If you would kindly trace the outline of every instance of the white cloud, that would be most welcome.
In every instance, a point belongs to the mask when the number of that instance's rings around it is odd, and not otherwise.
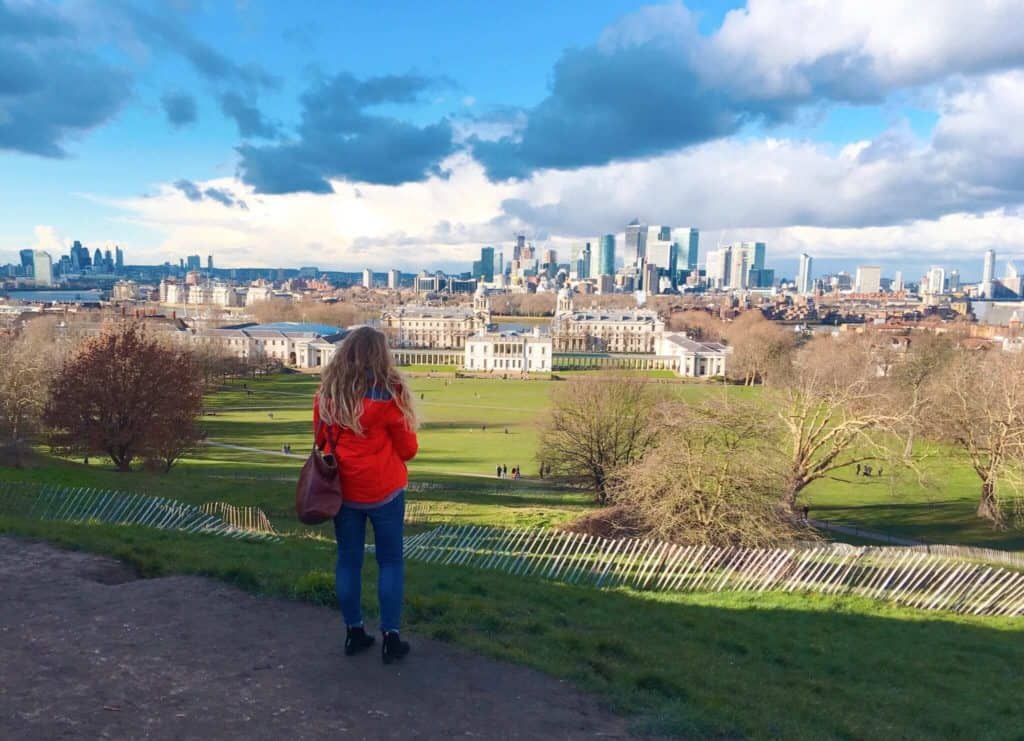
[[[835,94],[843,90],[868,94],[940,81],[948,76],[996,70],[1024,63],[1024,5],[1018,0],[983,0],[975,3],[958,0],[749,0],[746,8],[730,11],[710,42],[714,53],[707,70],[723,81],[742,81],[746,91],[769,97],[784,95],[804,97],[814,88]]]
[[[724,138],[652,158],[570,170],[542,170],[519,182],[489,182],[480,165],[462,153],[442,163],[450,175],[394,187],[333,181],[334,194],[259,195],[232,178],[198,182],[199,188],[219,188],[248,203],[249,211],[226,208],[210,199],[192,203],[168,183],[153,197],[116,200],[126,217],[163,235],[148,257],[164,260],[195,252],[216,254],[219,264],[258,265],[313,264],[326,268],[466,268],[482,243],[508,243],[517,229],[547,240],[562,250],[640,217],[648,222],[700,226],[712,244],[724,232],[726,239],[765,238],[775,256],[808,250],[825,257],[883,257],[915,252],[938,258],[980,254],[987,247],[1024,249],[1024,71],[1008,70],[956,78],[934,92],[939,118],[931,137],[919,140],[902,120],[874,139],[833,145],[785,138]],[[1008,63],[1024,55],[1024,24],[1010,22],[1024,10],[1021,2],[985,1],[981,10],[950,0],[929,3],[753,0],[746,11],[731,13],[711,43],[714,53],[758,74],[739,82],[798,97],[804,85],[840,85],[864,72],[865,92],[878,92]],[[680,5],[633,15],[602,38],[601,44],[636,43],[658,18],[684,36],[693,20]],[[524,119],[505,113],[460,124],[460,138],[516,131]]]
[[[48,225],[38,225],[34,227],[35,244],[32,249],[46,251],[51,253],[51,256],[58,255],[64,252],[66,244],[71,244],[60,236],[56,228]]]

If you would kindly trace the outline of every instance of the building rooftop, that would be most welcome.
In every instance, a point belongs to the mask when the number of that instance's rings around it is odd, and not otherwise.
[[[655,321],[657,317],[657,312],[646,310],[624,310],[620,311],[608,310],[575,310],[571,315],[574,321],[596,321],[619,322],[638,322]]]
[[[419,305],[409,305],[396,308],[388,309],[383,313],[412,318],[434,318],[443,319],[448,318],[463,319],[471,317],[475,312],[469,307],[438,307]]]
[[[682,334],[666,334],[664,339],[690,352],[721,352],[727,350],[727,346],[721,343],[715,342],[702,342],[694,340]]]
[[[329,335],[337,334],[344,331],[343,328],[329,325],[314,323],[286,322],[274,322],[276,323],[261,324],[245,327],[246,330],[274,330],[287,333],[310,333],[324,336]]]
[[[492,341],[503,339],[519,339],[538,340],[545,341],[550,339],[549,333],[541,331],[536,332],[532,331],[523,331],[504,329],[506,330],[499,330],[489,331],[470,336],[467,341],[479,340],[482,339]]]

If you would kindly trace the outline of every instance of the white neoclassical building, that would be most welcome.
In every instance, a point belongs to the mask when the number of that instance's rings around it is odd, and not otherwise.
[[[655,351],[657,356],[673,358],[672,369],[677,375],[689,377],[702,377],[725,376],[727,356],[731,353],[731,348],[720,343],[695,341],[682,333],[661,333],[658,337]]]
[[[482,331],[466,339],[464,366],[467,371],[513,373],[518,374],[540,372],[550,372],[552,368],[553,345],[550,335],[542,334],[538,328],[531,333]]]
[[[556,352],[654,353],[658,336],[664,331],[664,322],[656,311],[642,309],[622,310],[589,309],[574,310],[571,288],[562,288],[558,293],[555,316],[552,322],[552,338]]]
[[[488,327],[490,320],[489,300],[481,284],[474,295],[472,307],[439,307],[420,305],[409,305],[384,309],[382,313],[380,327],[388,336],[393,348],[460,349],[465,347],[467,338]]]
[[[234,356],[243,359],[267,358],[277,360],[284,366],[302,369],[318,368],[327,364],[333,356],[337,346],[347,333],[339,329],[299,323],[280,323],[275,325],[257,325],[190,330],[183,330],[184,339],[194,345],[209,345],[216,346]]]

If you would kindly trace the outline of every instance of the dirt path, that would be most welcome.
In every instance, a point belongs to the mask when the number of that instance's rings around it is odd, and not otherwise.
[[[625,722],[566,684],[524,668],[483,659],[447,645],[412,636],[413,652],[404,664],[384,667],[375,651],[350,659],[343,655],[339,616],[326,608],[253,596],[218,582],[194,576],[141,580],[118,561],[83,553],[61,551],[47,544],[0,536],[0,737],[7,741],[48,738],[181,739],[234,738],[261,739],[310,739],[317,738],[388,739],[469,737],[484,738],[627,738]]]

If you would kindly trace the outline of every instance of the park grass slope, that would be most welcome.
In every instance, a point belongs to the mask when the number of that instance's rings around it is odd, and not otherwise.
[[[789,594],[653,594],[624,589],[604,591],[460,567],[408,562],[407,622],[412,631],[537,668],[599,694],[611,707],[632,717],[639,731],[680,736],[769,738],[960,737],[1018,738],[1024,722],[1019,700],[1020,667],[1024,665],[1023,621],[917,612],[861,599]],[[128,490],[198,503],[217,501],[262,508],[284,536],[281,543],[255,543],[145,529],[0,518],[0,530],[119,557],[147,577],[186,572],[223,579],[252,592],[334,605],[330,532],[297,527],[290,512],[293,484],[310,436],[310,406],[317,379],[299,375],[237,382],[208,397],[204,423],[210,439],[239,447],[207,446],[166,474],[112,472],[108,465],[55,458],[43,450],[31,468],[0,471],[3,480]],[[436,522],[510,527],[562,525],[593,509],[586,495],[536,478],[535,428],[555,382],[416,377],[410,383],[423,420],[420,454],[412,466],[410,499]],[[973,483],[959,461],[946,461],[934,487],[894,491],[885,479],[821,482],[809,490],[813,516],[930,540],[1019,549],[1024,540],[1019,530],[993,534],[973,520]],[[498,463],[522,467],[528,480],[512,483],[493,476]],[[675,392],[692,399],[723,391],[709,385],[672,385]],[[375,566],[367,563],[367,582],[372,584]],[[370,596],[365,603],[372,616],[376,600]],[[297,456],[279,455],[286,443]],[[725,393],[757,393],[735,387]]]

